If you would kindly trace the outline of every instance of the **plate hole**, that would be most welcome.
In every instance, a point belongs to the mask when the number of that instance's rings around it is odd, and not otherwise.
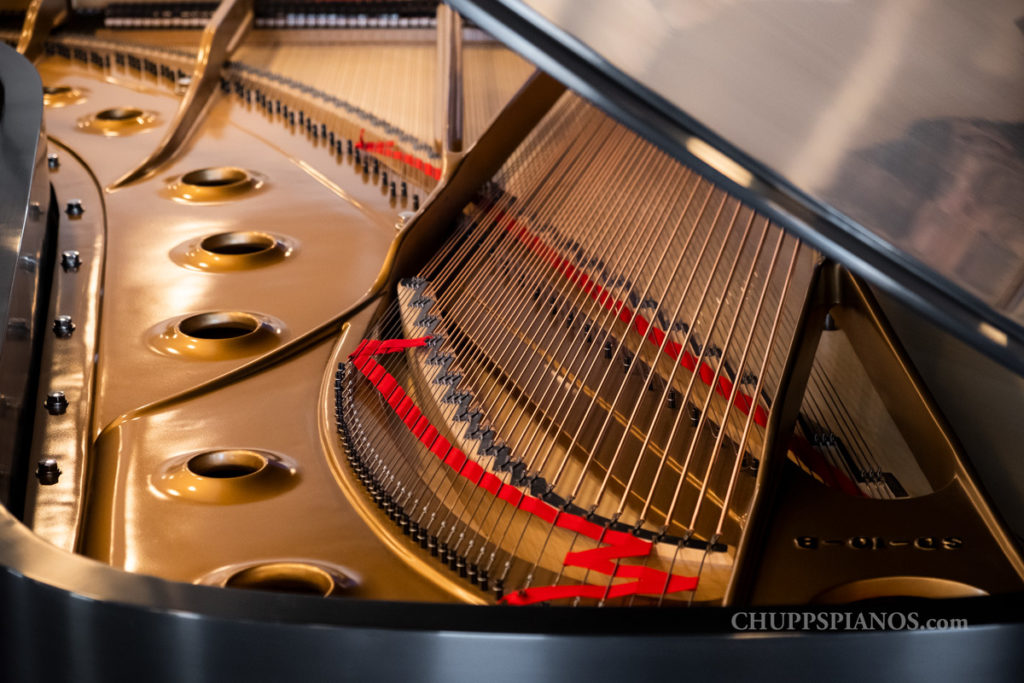
[[[250,178],[249,174],[241,169],[230,167],[217,167],[196,170],[186,173],[181,177],[181,181],[186,184],[201,187],[221,187],[248,182]]]
[[[73,90],[70,86],[62,85],[57,86],[43,86],[43,93],[47,95],[60,95],[69,93]]]
[[[95,115],[96,119],[104,121],[125,121],[135,119],[144,116],[144,112],[138,108],[124,107],[118,107],[100,111]]]
[[[335,581],[329,573],[317,567],[307,564],[288,562],[290,563],[273,563],[253,566],[232,574],[226,581],[224,585],[228,587],[308,595],[329,596],[335,588]]]
[[[244,450],[228,450],[224,451],[213,451],[200,454],[193,457],[187,462],[187,469],[198,476],[220,479],[229,479],[243,477],[258,473],[267,467],[268,462],[266,457],[256,452]]]
[[[254,232],[228,232],[208,236],[201,241],[200,246],[205,251],[220,255],[249,255],[268,251],[277,247],[277,241],[269,234]]]
[[[178,323],[179,330],[186,335],[200,339],[215,340],[234,339],[255,333],[260,328],[260,322],[252,316],[241,313],[204,313],[185,318]]]

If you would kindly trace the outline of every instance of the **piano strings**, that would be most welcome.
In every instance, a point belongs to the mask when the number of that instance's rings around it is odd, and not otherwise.
[[[703,571],[710,552],[718,575],[709,592],[720,592],[727,578],[720,570],[735,543],[749,490],[740,495],[743,454],[756,461],[772,387],[765,382],[780,351],[780,326],[792,334],[794,315],[783,319],[800,251],[798,243],[747,208],[570,95],[511,160],[419,276],[401,286],[397,301],[377,326],[380,338],[430,337],[430,351],[411,351],[404,368],[397,357],[380,359],[463,451],[503,479],[569,514],[580,515],[664,546],[640,566]],[[590,571],[560,561],[579,552],[580,536],[521,514],[435,460],[411,457],[384,426],[368,427],[360,446],[372,448],[368,468],[417,527],[413,537],[442,560],[490,578],[494,585],[527,592],[540,581],[589,585]],[[354,411],[369,410],[370,399],[354,387]],[[378,396],[380,425],[389,420]],[[745,384],[754,384],[753,398],[742,391]]]

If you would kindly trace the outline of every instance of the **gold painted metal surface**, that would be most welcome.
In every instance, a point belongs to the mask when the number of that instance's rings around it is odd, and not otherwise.
[[[108,222],[125,228],[111,233],[106,253],[119,264],[107,272],[107,290],[117,303],[109,307],[102,322],[105,333],[100,343],[94,434],[123,413],[214,379],[255,357],[190,362],[147,349],[146,333],[168,320],[211,311],[253,311],[281,321],[286,329],[279,338],[285,345],[333,318],[368,292],[394,235],[395,211],[388,196],[353,169],[350,161],[316,153],[299,131],[270,122],[232,98],[218,101],[192,146],[168,169],[169,177],[153,177],[105,196]],[[168,254],[178,245],[214,234],[234,231],[285,233],[305,248],[269,267],[227,273],[198,271],[175,263]],[[176,107],[176,98],[151,79],[124,73],[98,80],[96,73],[54,57],[41,66],[45,80],[90,88],[96,101],[130,101],[168,121]],[[138,147],[135,138],[93,136],[76,128],[82,104],[54,110],[48,122],[49,134],[73,147],[90,164],[100,183],[108,185]],[[264,187],[235,201],[193,204],[165,197],[166,184],[194,170],[217,167],[247,168],[266,177]],[[324,288],[325,279],[336,273],[340,262],[348,276]],[[344,199],[323,184],[322,179],[346,189]],[[122,377],[146,377],[146,382],[124,383]],[[96,209],[85,205],[86,216]]]
[[[206,394],[157,409],[140,411],[135,417],[103,432],[96,443],[86,521],[80,549],[86,554],[125,569],[190,582],[204,582],[220,568],[255,562],[281,562],[299,558],[338,567],[357,584],[348,594],[369,598],[451,601],[453,594],[407,567],[364,524],[338,488],[320,448],[320,398],[325,369],[332,358],[332,342],[326,342],[271,369]],[[196,455],[211,450],[251,449],[276,454],[287,463],[289,486],[259,474],[203,482],[194,492],[180,468]],[[186,485],[176,495],[168,493],[167,473],[177,471],[174,483]]]
[[[64,21],[69,10],[69,0],[31,0],[17,44],[17,50],[33,63],[38,60],[42,53],[45,42],[51,30]]]

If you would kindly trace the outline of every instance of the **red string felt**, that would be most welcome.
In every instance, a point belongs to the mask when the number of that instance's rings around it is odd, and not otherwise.
[[[441,168],[424,161],[412,155],[396,149],[394,141],[387,141],[365,142],[364,137],[364,130],[361,130],[358,142],[354,147],[376,154],[393,158],[404,164],[422,172],[436,180],[441,180]]]
[[[577,533],[604,545],[594,549],[567,553],[563,561],[565,566],[579,567],[611,577],[633,580],[604,586],[590,584],[534,587],[513,593],[503,598],[506,604],[523,605],[558,599],[581,597],[604,599],[642,594],[667,594],[695,590],[699,578],[668,573],[645,566],[619,564],[621,558],[649,556],[654,544],[628,533],[612,530],[577,515],[560,511],[536,497],[525,494],[516,487],[502,482],[499,477],[487,471],[440,435],[435,427],[429,423],[393,376],[371,356],[425,346],[429,337],[406,340],[364,340],[349,357],[354,366],[366,377],[385,398],[396,414],[424,446],[459,475],[508,504],[558,527]]]

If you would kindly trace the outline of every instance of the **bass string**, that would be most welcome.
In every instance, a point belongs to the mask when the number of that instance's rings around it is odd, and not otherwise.
[[[740,212],[741,205],[737,202],[731,217],[725,230],[711,270],[712,276],[705,285],[698,308],[702,308],[711,289],[711,285],[715,275],[719,270],[721,260],[726,252],[726,247],[729,241],[728,237],[732,234],[733,229]],[[753,220],[753,213],[747,224],[729,269],[728,277],[722,289],[727,289],[739,263],[742,252],[742,246],[748,237]],[[670,435],[669,441],[666,445],[663,454],[663,459],[667,458],[683,411],[680,411],[677,416]],[[708,339],[712,333],[725,297],[719,297],[718,304],[715,314],[708,328]],[[684,403],[689,401],[689,395],[693,385],[693,381],[697,375],[695,371],[691,376]],[[578,492],[586,472],[586,467],[579,476],[574,492],[574,496]],[[701,362],[709,344],[705,344],[696,363],[696,367],[701,367]],[[670,512],[666,517],[666,521],[663,532],[668,530],[671,517]],[[708,235],[715,233],[714,227],[717,223],[718,214],[712,225]],[[684,463],[682,476],[684,476],[689,460]],[[584,577],[583,582],[586,583],[589,579],[589,570]],[[596,501],[591,509],[597,509]],[[618,565],[618,560],[616,560],[616,568]]]
[[[709,421],[711,400],[713,396],[730,350],[745,296],[740,298],[739,305],[734,308],[733,314],[712,380],[709,384],[704,406],[701,410],[701,420],[691,438],[690,445],[691,450],[696,446],[702,431],[703,423]],[[628,494],[633,490],[633,484],[645,454],[645,450],[639,450],[615,515],[619,517],[625,512]],[[755,275],[758,259],[768,234],[767,220],[765,218],[765,228],[755,249],[745,281],[739,291],[747,292]],[[726,413],[721,419],[722,425],[719,429],[718,438],[723,438],[726,432],[724,425],[728,424],[727,416],[738,391],[739,384],[735,382],[732,386],[732,396],[728,398],[725,409]],[[752,338],[748,333],[740,362],[742,368]],[[607,485],[611,469],[609,468],[599,496],[603,494],[604,489]],[[769,279],[765,278],[761,301],[767,291]],[[698,477],[702,482],[702,486],[706,488],[708,473],[703,477]],[[692,523],[686,528],[692,531],[696,531],[696,525]],[[647,433],[653,433],[654,422],[652,422]],[[708,474],[714,459],[713,455],[709,461]],[[622,446],[621,440],[616,452],[616,457]],[[646,520],[641,519],[636,523],[641,524]],[[709,340],[713,330],[709,330]],[[654,501],[644,501],[645,505]]]
[[[492,217],[499,217],[505,213],[508,209],[508,203],[510,200],[506,198],[504,201],[506,206],[502,206],[502,200],[495,204],[488,213]],[[457,261],[456,259],[449,259],[440,273],[441,280],[445,277]],[[472,249],[472,241],[467,239],[466,243],[461,245],[461,249],[457,252],[457,256],[461,257],[470,249]],[[430,272],[432,269],[426,271],[429,275],[436,276],[438,274]],[[471,225],[471,221],[467,221],[467,225]]]
[[[680,222],[685,215],[685,208],[692,199],[692,193],[683,206],[683,210],[679,211],[678,201],[672,203],[676,206],[666,207],[669,212],[662,211],[660,215],[646,218],[647,222],[662,226],[661,231],[673,234],[679,230]],[[550,539],[551,530],[549,530],[545,541],[541,545],[532,569],[527,576],[527,584],[523,587],[529,587],[529,583],[544,552]],[[553,415],[552,424],[564,421],[567,416],[556,411]],[[545,435],[549,442],[554,442],[554,436]],[[673,219],[673,213],[678,211],[679,215],[679,220]],[[662,252],[662,260],[670,253],[667,250]],[[573,390],[573,385],[567,386],[567,392]],[[614,307],[608,314],[614,316],[615,312]],[[648,283],[648,289],[653,280],[653,276]],[[649,291],[645,290],[643,295],[644,299]],[[654,239],[652,243],[657,244],[657,239]],[[638,274],[633,280],[640,278]],[[670,183],[669,186],[674,186],[675,183]],[[614,409],[614,403],[611,409]]]
[[[450,412],[454,412],[457,408],[453,407],[454,408],[450,409],[452,411]],[[462,382],[463,381],[460,381],[460,385]],[[447,417],[451,417],[450,415]]]
[[[671,503],[665,515],[665,522],[666,526],[672,523],[679,496],[695,454],[697,445],[704,426],[708,421],[708,414],[711,401],[715,395],[715,391],[720,373],[721,363],[720,361],[706,393],[704,404],[679,474]],[[717,324],[724,308],[725,297],[722,296],[716,309],[710,327],[712,331]],[[724,287],[728,289],[732,282],[740,261],[738,254],[732,265]],[[741,244],[748,240],[756,215],[752,212],[741,240]],[[664,451],[669,452],[672,443],[676,436],[680,414],[673,425],[669,440]],[[706,344],[697,362],[697,366],[701,368],[708,346]],[[758,247],[758,254],[767,235],[767,220]],[[744,292],[749,285],[749,278],[742,288]],[[751,276],[756,265],[756,261],[751,264]],[[694,372],[691,378],[691,385],[698,373]],[[655,481],[653,487],[658,486]],[[687,530],[692,533],[693,529]]]
[[[569,456],[571,455],[571,447],[567,449],[559,466],[559,470],[555,481],[551,484],[550,488],[554,489],[554,486],[557,482],[557,476],[560,476],[560,473],[565,471],[565,465]],[[712,194],[710,192],[704,202],[699,213],[698,217],[695,221],[695,228],[706,208]],[[601,381],[598,385],[598,389],[594,391],[595,397],[600,390],[600,388],[607,376],[607,367]],[[579,539],[578,534],[575,534],[572,540],[571,550],[576,547],[574,546]],[[723,199],[719,206],[716,216],[720,213],[725,201],[724,196]],[[632,325],[635,320],[635,311],[628,323]],[[572,501],[576,492],[574,492],[568,499],[568,501]],[[581,471],[585,476],[586,470],[586,464]],[[580,429],[573,437],[578,438]],[[688,198],[686,205],[688,207],[691,198]],[[593,407],[593,401],[591,404],[588,409]],[[581,419],[580,423],[582,426],[583,422]],[[561,578],[561,571],[559,574],[559,578]],[[589,455],[592,457],[592,451]],[[617,348],[615,356],[618,352]],[[613,405],[611,409],[615,409]],[[576,398],[574,395],[574,402]]]
[[[707,209],[714,192],[710,192],[706,195],[694,221],[694,230],[696,230]],[[702,245],[698,257],[699,261],[710,240],[711,231],[710,226]],[[566,459],[570,453],[570,449],[566,449],[566,455],[560,463],[556,480],[552,485],[557,482],[557,478],[565,469]],[[720,201],[713,220],[712,218],[712,227],[720,214],[725,204],[725,197],[723,196],[721,202]],[[578,534],[575,534],[571,542],[570,551],[572,551],[579,539]],[[686,205],[689,206],[689,198]],[[558,577],[561,578],[561,572]]]
[[[693,506],[693,512],[688,527],[697,530],[702,503],[710,488],[710,475],[724,449],[727,430],[722,427],[717,434],[705,472],[704,476],[700,478],[702,485]],[[771,285],[773,274],[785,241],[785,233],[775,228],[778,235],[770,257],[770,262],[751,317],[751,325],[756,326],[761,316]],[[726,400],[721,419],[723,425],[730,423],[740,385],[738,382],[733,384],[729,395]],[[742,373],[745,368],[752,346],[753,335],[748,334],[743,344],[737,372]],[[764,242],[773,226],[765,218],[765,230],[758,248],[759,255]],[[734,463],[743,456],[737,451],[733,453]],[[718,542],[718,538],[710,538],[709,548]],[[736,324],[737,314],[732,324]]]
[[[511,342],[511,338],[506,338],[504,348],[496,353],[489,354],[495,359],[491,361],[496,367],[503,368],[505,373],[513,377],[518,374],[515,366],[509,371],[509,365],[517,366],[525,352],[517,354],[521,357],[513,361],[506,356],[507,350]],[[500,411],[494,411],[491,407],[490,394],[495,391],[495,386],[501,385],[493,385],[485,392],[478,392],[477,396],[480,404],[486,414],[490,415],[495,424],[502,430],[502,426],[499,422]],[[529,338],[535,335],[533,331],[534,322],[542,326],[550,325],[541,310],[540,314],[534,313],[535,320],[528,324],[526,330],[519,330],[520,335]],[[593,231],[586,236],[596,243],[600,241],[603,231]],[[528,291],[533,287],[532,282],[519,289]],[[540,261],[536,267],[547,270],[546,265]],[[521,318],[514,313],[510,316],[514,321]],[[531,385],[531,379],[525,381],[526,386]],[[474,511],[474,518],[479,511],[477,506]],[[606,227],[603,232],[609,232],[612,228]],[[585,243],[582,247],[586,248],[590,245]],[[519,297],[528,301],[528,297]],[[479,366],[483,371],[483,362]],[[493,504],[493,500],[488,503],[489,506]],[[511,392],[505,391],[506,396]]]
[[[656,240],[650,240],[649,244],[640,250],[641,252],[632,257],[632,261],[627,268],[621,268],[619,272],[624,272],[635,278],[639,265],[647,261],[656,244]],[[611,334],[612,322],[617,312],[607,306],[605,311],[601,314],[603,319],[599,326],[603,334],[602,341]],[[513,548],[512,554],[513,556],[527,531],[532,520],[528,520],[524,526]],[[573,394],[568,411],[561,414],[569,414],[581,394],[577,392]],[[498,545],[504,545],[504,540],[510,528],[510,524],[506,524]],[[502,576],[502,580],[506,579],[510,565],[506,562],[505,569]],[[591,354],[591,367],[597,361],[597,354]],[[600,391],[600,386],[603,382],[603,377],[596,390]],[[549,455],[554,444],[548,447]],[[613,358],[618,352],[618,349],[612,354]],[[585,375],[589,377],[589,368]],[[660,229],[666,229],[663,224]],[[631,252],[638,250],[631,248]],[[581,422],[586,419],[586,414]],[[567,451],[571,451],[571,445]],[[632,240],[638,243],[639,240]],[[605,374],[607,377],[607,368]],[[578,429],[576,435],[578,438]],[[511,516],[508,521],[511,522]]]
[[[764,279],[765,283],[746,329],[757,329],[767,296],[771,290],[772,278],[787,235],[779,229],[778,235]],[[708,555],[713,552],[722,539],[720,527],[710,535],[697,571],[699,586]],[[723,425],[731,422],[730,413],[737,404],[736,400],[741,383],[734,382],[721,419]],[[694,513],[687,528],[696,530],[703,497],[706,493],[709,480],[705,474],[701,491],[694,505]],[[741,353],[736,375],[742,375],[747,364],[748,356],[754,345],[754,335],[748,334]],[[726,430],[720,429],[712,450],[712,455],[707,468],[709,472],[718,458],[723,448]],[[738,474],[743,451],[738,448],[734,454],[732,476]],[[669,571],[674,571],[679,551],[683,545],[681,541],[676,544]],[[747,425],[751,424],[753,419],[752,409],[746,417]],[[659,599],[659,605],[663,603],[666,584]],[[690,605],[697,594],[695,590],[690,597]],[[644,566],[649,565],[650,557],[644,559]],[[795,264],[796,251],[794,250],[792,259]],[[722,511],[727,514],[727,508],[723,505]],[[628,604],[633,605],[632,596]],[[764,363],[767,361],[767,349]]]

